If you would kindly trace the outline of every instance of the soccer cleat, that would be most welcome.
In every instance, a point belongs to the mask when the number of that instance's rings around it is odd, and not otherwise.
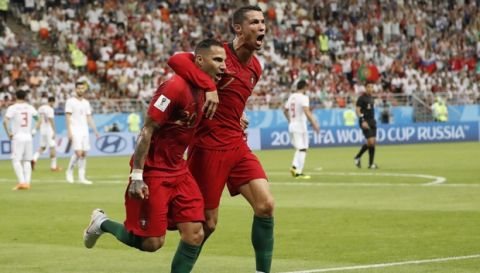
[[[67,182],[71,184],[75,182],[74,181],[73,172],[68,170],[66,172],[66,178]]]
[[[354,158],[354,163],[357,168],[361,168],[361,162],[360,158]]]
[[[14,188],[11,189],[15,191],[18,190],[26,190],[30,189],[30,185],[26,183],[21,183],[17,184]]]
[[[84,244],[86,248],[93,248],[95,244],[98,239],[103,233],[101,229],[101,225],[104,221],[108,219],[107,216],[102,209],[96,208],[98,209],[93,210],[90,223],[84,231],[83,238]]]
[[[311,179],[311,176],[309,175],[305,175],[307,174],[299,173],[301,174],[296,174],[295,177],[297,179]]]
[[[58,167],[52,168],[51,167],[51,171],[54,172],[58,172],[62,171],[62,168],[57,166]]]
[[[85,179],[81,180],[79,180],[78,183],[82,184],[89,185],[93,184],[93,182],[89,180]]]
[[[35,168],[36,161],[34,160],[29,161],[31,162],[31,167],[32,171],[36,169]]]
[[[376,164],[372,164],[367,168],[372,169],[378,169],[379,168]]]
[[[296,169],[293,165],[290,169],[290,174],[291,172],[292,177],[295,177],[297,173],[296,174]]]

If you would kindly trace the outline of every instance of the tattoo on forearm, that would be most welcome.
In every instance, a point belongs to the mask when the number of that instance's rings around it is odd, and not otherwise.
[[[152,128],[144,127],[141,132],[137,141],[135,150],[134,154],[133,167],[135,169],[143,169],[145,158],[148,152],[150,146],[151,138],[153,132]]]

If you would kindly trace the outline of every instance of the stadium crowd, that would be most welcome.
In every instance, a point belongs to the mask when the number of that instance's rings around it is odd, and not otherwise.
[[[172,0],[168,1],[154,0],[135,1],[131,0],[10,0],[9,12],[33,33],[36,41],[52,48],[50,52],[43,51],[34,43],[28,43],[25,37],[16,37],[3,22],[0,37],[0,62],[2,66],[0,92],[0,104],[7,105],[13,90],[20,88],[31,90],[30,98],[35,105],[50,95],[55,95],[60,106],[74,90],[74,78],[85,77],[90,84],[90,98],[129,98],[133,100],[148,100],[158,84],[171,74],[164,61],[176,51],[190,51],[201,38],[212,37],[225,41],[231,39],[228,19],[235,7],[246,4],[257,4],[265,11],[268,31],[265,48],[258,55],[264,67],[264,73],[248,105],[250,109],[279,108],[287,98],[293,83],[300,78],[308,79],[312,83],[308,94],[314,107],[345,107],[364,90],[363,79],[358,72],[366,66],[379,75],[376,86],[376,93],[379,101],[386,98],[394,105],[411,96],[429,97],[431,104],[435,93],[442,94],[449,103],[479,103],[480,61],[480,38],[479,1],[348,0],[246,1],[210,0]]]

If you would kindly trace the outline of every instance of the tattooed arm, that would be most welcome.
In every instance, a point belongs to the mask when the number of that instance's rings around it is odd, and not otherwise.
[[[129,186],[128,193],[130,197],[138,199],[148,199],[149,193],[148,187],[143,180],[143,171],[145,160],[149,150],[152,136],[154,131],[160,126],[147,115],[144,125],[140,134],[137,140],[134,154],[133,163],[133,167],[131,175],[131,182]]]

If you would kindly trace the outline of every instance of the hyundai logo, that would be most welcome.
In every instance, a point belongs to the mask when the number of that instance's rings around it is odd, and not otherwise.
[[[96,140],[96,145],[97,149],[98,149],[104,153],[113,154],[113,153],[117,153],[122,151],[126,148],[127,144],[127,142],[123,137],[116,135],[104,135]]]

